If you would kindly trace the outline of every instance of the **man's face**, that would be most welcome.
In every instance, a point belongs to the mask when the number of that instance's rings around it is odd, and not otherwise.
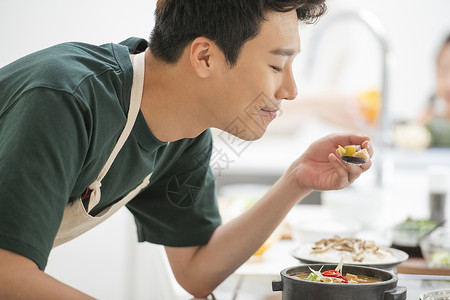
[[[283,99],[295,99],[297,91],[292,72],[292,65],[294,57],[300,50],[300,42],[297,16],[295,10],[287,13],[270,12],[266,15],[267,21],[262,21],[260,33],[253,39],[244,44],[234,68],[225,67],[221,79],[217,105],[219,128],[244,140],[252,140],[259,139],[265,132],[270,122],[276,117]]]

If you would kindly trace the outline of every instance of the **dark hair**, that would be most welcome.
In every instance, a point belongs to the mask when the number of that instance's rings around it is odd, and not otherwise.
[[[443,41],[443,42],[440,46],[437,52],[436,59],[436,63],[438,63],[443,52],[445,47],[449,45],[450,45],[450,35],[449,33]]]
[[[149,47],[155,57],[167,63],[176,63],[181,56],[186,46],[196,38],[201,36],[211,39],[222,50],[229,65],[233,66],[236,62],[241,49],[245,42],[252,39],[259,33],[261,23],[265,18],[266,11],[288,12],[296,9],[298,20],[309,24],[316,22],[319,17],[324,14],[327,8],[324,0],[246,0],[158,0],[155,16],[155,26],[150,37]]]
[[[444,45],[449,44],[450,44],[450,34],[445,38]]]

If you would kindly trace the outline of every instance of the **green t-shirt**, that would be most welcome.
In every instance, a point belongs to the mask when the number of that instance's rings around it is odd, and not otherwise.
[[[20,59],[0,69],[0,247],[32,259],[43,270],[61,222],[66,203],[76,200],[96,178],[104,165],[125,125],[129,106],[133,71],[129,54],[142,52],[147,46],[146,40],[131,38],[119,44],[109,44],[97,46],[80,43],[65,43],[42,50]],[[211,235],[220,222],[214,190],[214,181],[209,165],[212,148],[211,133],[207,130],[194,139],[184,139],[167,144],[156,139],[149,129],[140,112],[131,133],[102,182],[100,203],[90,213],[94,215],[132,191],[152,171],[151,184],[126,206],[135,216],[139,240],[172,246],[193,246],[207,243]]]

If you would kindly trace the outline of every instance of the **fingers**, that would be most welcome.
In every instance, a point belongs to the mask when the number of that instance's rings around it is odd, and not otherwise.
[[[344,162],[340,159],[338,155],[334,154],[330,154],[328,158],[330,162],[333,166],[337,174],[337,188],[342,188],[350,184],[354,181],[360,176],[363,171],[359,166],[349,165]]]
[[[366,142],[370,142],[370,137],[366,136],[365,136],[352,135],[348,136],[348,140],[349,139],[351,144],[357,145],[361,145],[365,143]]]
[[[361,145],[364,149],[364,144],[366,143],[370,144],[370,137],[366,136],[353,135],[339,134],[333,134],[335,135],[331,135],[331,139],[336,148],[339,145],[343,146],[348,145]]]
[[[346,167],[344,164],[344,162],[338,157],[341,157],[337,154],[334,154],[330,153],[328,157],[329,160],[332,165],[336,171],[338,176],[341,178],[347,178],[348,174]]]
[[[373,156],[373,152],[372,143],[371,145],[370,140],[365,140],[367,141],[364,141],[361,145],[362,148],[367,150],[371,158]]]
[[[363,172],[364,172],[368,170],[371,166],[372,165],[372,161],[369,159],[366,163],[358,167],[360,167],[362,171]]]
[[[330,162],[333,166],[336,171],[338,179],[337,185],[342,188],[354,182],[362,173],[366,171],[370,168],[372,164],[371,160],[368,160],[365,164],[361,165],[354,165],[346,163],[341,159],[339,153],[333,154],[331,153],[328,158]]]
[[[346,164],[348,182],[351,184],[352,183],[358,178],[359,178],[362,173],[366,170],[368,169],[365,165],[369,163],[369,161],[365,164],[360,166],[356,165]]]

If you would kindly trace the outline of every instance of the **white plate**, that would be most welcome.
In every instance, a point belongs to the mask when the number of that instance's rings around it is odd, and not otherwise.
[[[438,290],[433,290],[425,292],[421,294],[419,299],[422,300],[435,300],[433,299],[439,300],[443,299],[441,300],[449,299],[450,295],[450,289],[442,289]]]
[[[399,264],[407,260],[410,256],[405,252],[397,249],[391,248],[385,248],[390,250],[393,254],[394,258],[388,261],[372,262],[353,262],[344,261],[345,264],[358,265],[363,266],[374,267],[384,269],[388,269],[395,268]],[[305,255],[305,247],[311,248],[308,244],[303,247],[296,248],[291,251],[291,255],[298,260],[303,263],[309,264],[314,263],[323,263],[323,264],[327,263],[338,264],[340,260],[340,257],[336,257],[336,260],[319,260],[313,257]]]

